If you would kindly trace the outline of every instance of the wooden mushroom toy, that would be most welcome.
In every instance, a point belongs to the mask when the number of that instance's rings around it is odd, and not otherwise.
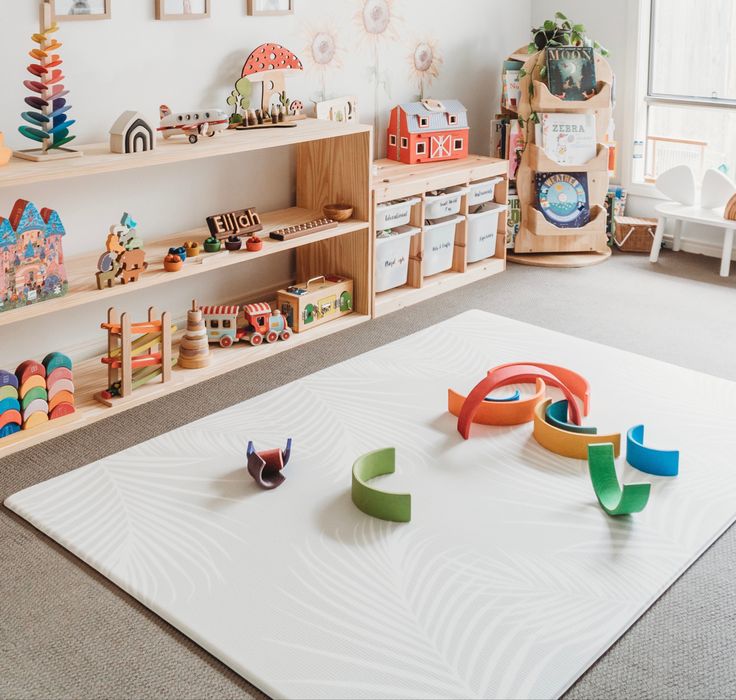
[[[269,114],[273,97],[286,92],[286,77],[295,73],[303,71],[303,66],[300,60],[290,51],[279,44],[267,43],[256,48],[247,59],[242,70],[242,77],[247,77],[250,82],[263,84],[261,108],[263,114]]]

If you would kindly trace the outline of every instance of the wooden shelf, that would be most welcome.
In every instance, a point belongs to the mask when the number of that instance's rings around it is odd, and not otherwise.
[[[77,411],[70,417],[44,424],[38,428],[18,433],[0,440],[0,459],[11,454],[143,404],[210,379],[319,339],[356,326],[370,320],[368,315],[354,313],[336,319],[303,333],[293,335],[289,341],[280,341],[255,347],[243,342],[227,349],[212,345],[212,360],[209,367],[198,370],[186,370],[174,366],[171,381],[165,384],[153,383],[136,390],[129,398],[108,408],[94,399],[94,394],[107,387],[107,370],[98,357],[78,364],[74,371]]]
[[[177,247],[187,240],[202,241],[209,236],[208,228],[203,228],[172,235],[162,239],[144,242],[149,266],[137,282],[125,285],[117,284],[109,289],[97,290],[95,276],[98,259],[102,251],[66,259],[65,263],[69,282],[69,290],[65,296],[0,313],[0,326],[6,325],[87,304],[110,299],[158,285],[244,263],[289,250],[368,228],[369,222],[352,220],[340,224],[335,228],[287,241],[276,241],[268,237],[268,233],[279,228],[308,221],[322,216],[321,212],[294,207],[287,209],[261,214],[264,231],[258,234],[263,240],[263,249],[257,252],[249,252],[244,247],[239,251],[213,254],[203,253],[186,261],[181,271],[174,273],[163,271],[163,259],[170,247]]]
[[[83,153],[83,157],[37,163],[13,158],[7,166],[0,168],[0,187],[8,187],[158,166],[293,145],[362,133],[370,133],[372,127],[352,122],[343,124],[322,120],[306,119],[298,122],[294,128],[241,131],[230,130],[211,138],[202,138],[196,145],[189,144],[186,138],[173,138],[168,141],[158,140],[153,151],[128,155],[111,153],[108,142],[75,146]]]
[[[468,263],[466,272],[447,271],[424,279],[422,287],[411,287],[407,285],[376,294],[375,307],[375,316],[379,317],[399,310],[434,297],[438,295],[493,276],[502,272],[506,269],[505,259],[500,258],[490,258],[474,263]]]

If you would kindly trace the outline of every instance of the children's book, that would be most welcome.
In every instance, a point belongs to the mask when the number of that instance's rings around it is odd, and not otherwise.
[[[520,124],[519,120],[515,119],[509,122],[508,131],[508,146],[506,150],[509,163],[508,175],[510,180],[516,180],[516,175],[525,146],[524,134]]]
[[[502,108],[517,112],[520,100],[520,72],[523,65],[520,61],[508,60],[503,63],[502,82]]]
[[[587,176],[586,172],[560,173],[541,172],[535,174],[536,205],[548,222],[559,228],[580,228],[590,222],[590,208]]]
[[[508,212],[506,228],[506,245],[507,249],[513,249],[515,244],[515,239],[520,229],[521,215],[521,208],[520,199],[515,188],[510,187],[507,200],[508,206]]]
[[[596,126],[596,119],[595,114],[544,113],[540,115],[541,127],[542,148],[551,159],[563,165],[578,165],[585,164],[596,156],[597,149]]]
[[[568,101],[584,101],[596,94],[596,77],[594,48],[588,47],[566,46],[568,47],[547,47],[546,52],[547,82],[550,92],[558,98]]]

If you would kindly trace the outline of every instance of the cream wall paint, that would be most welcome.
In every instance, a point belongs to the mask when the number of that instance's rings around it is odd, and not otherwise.
[[[500,62],[528,34],[532,0],[509,3],[505,0],[390,0],[396,20],[376,51],[360,27],[359,14],[363,0],[296,0],[296,15],[281,17],[247,17],[244,0],[214,0],[211,19],[188,21],[154,21],[154,0],[113,0],[111,21],[62,23],[60,37],[78,142],[105,141],[109,127],[123,109],[137,109],[155,120],[161,102],[177,110],[222,106],[250,51],[265,40],[281,43],[303,58],[305,74],[288,82],[290,94],[306,103],[321,90],[322,78],[308,59],[309,36],[327,28],[338,36],[339,66],[324,76],[328,97],[357,93],[363,122],[374,123],[374,91],[371,80],[371,62],[376,52],[391,92],[379,91],[378,113],[383,130],[390,106],[415,97],[419,90],[410,75],[409,54],[417,40],[435,40],[443,59],[440,75],[428,91],[431,96],[460,98],[469,108],[474,151],[488,153],[488,126],[499,99]],[[0,215],[7,214],[19,196],[59,210],[67,228],[66,255],[101,249],[109,226],[127,209],[139,221],[141,234],[153,238],[203,225],[206,215],[247,205],[269,210],[293,204],[293,156],[287,149],[151,169],[20,188],[0,189]],[[191,298],[220,301],[246,297],[255,290],[290,281],[293,261],[288,253],[282,258],[181,282],[115,299],[117,305],[139,315],[152,303],[182,317]],[[68,350],[76,357],[95,354],[103,342],[99,328],[108,304],[103,301],[65,313],[0,328],[0,366],[9,367],[27,357],[41,357],[51,349]],[[4,29],[0,60],[0,128],[14,147],[26,141],[16,133],[26,91],[23,87],[31,34],[38,29],[36,0],[3,0],[0,15]]]
[[[639,0],[622,0],[614,6],[588,0],[532,0],[532,25],[537,26],[560,10],[572,19],[585,25],[590,34],[608,48],[611,53],[609,60],[618,80],[617,89],[618,98],[615,113],[617,130],[616,134],[620,149],[619,176],[621,171],[622,159],[630,154],[628,139],[633,140],[632,126],[626,122],[632,120],[638,97],[633,94],[631,82],[636,70],[635,54],[637,38],[635,30]],[[723,236],[721,231],[693,224],[685,224],[682,250],[720,258]],[[655,207],[660,200],[648,196],[630,195],[627,205],[627,213],[634,216],[656,217]],[[665,243],[669,244],[669,236]],[[714,266],[714,274],[718,269]]]

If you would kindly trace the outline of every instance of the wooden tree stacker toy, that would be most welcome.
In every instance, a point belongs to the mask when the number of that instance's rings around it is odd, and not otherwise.
[[[108,322],[100,325],[108,334],[108,354],[100,360],[108,367],[108,389],[95,395],[95,399],[108,406],[112,406],[130,397],[135,390],[159,378],[163,384],[171,380],[172,365],[176,362],[172,352],[172,337],[177,327],[171,324],[169,312],[164,312],[156,320],[157,312],[153,307],[148,310],[148,321],[144,323],[132,324],[127,313],[119,314],[113,307],[108,312]]]
[[[81,156],[81,152],[64,147],[75,138],[68,130],[76,122],[68,118],[67,113],[71,108],[65,98],[68,92],[62,83],[64,76],[60,67],[63,62],[60,56],[54,52],[63,45],[52,36],[58,30],[58,26],[52,18],[52,3],[48,0],[43,0],[40,4],[40,30],[30,38],[39,46],[31,50],[29,55],[35,62],[27,66],[32,79],[24,81],[24,86],[34,94],[25,98],[25,103],[33,109],[22,113],[22,118],[27,123],[19,127],[20,134],[39,144],[38,148],[14,152],[16,157],[34,161],[40,161]]]

